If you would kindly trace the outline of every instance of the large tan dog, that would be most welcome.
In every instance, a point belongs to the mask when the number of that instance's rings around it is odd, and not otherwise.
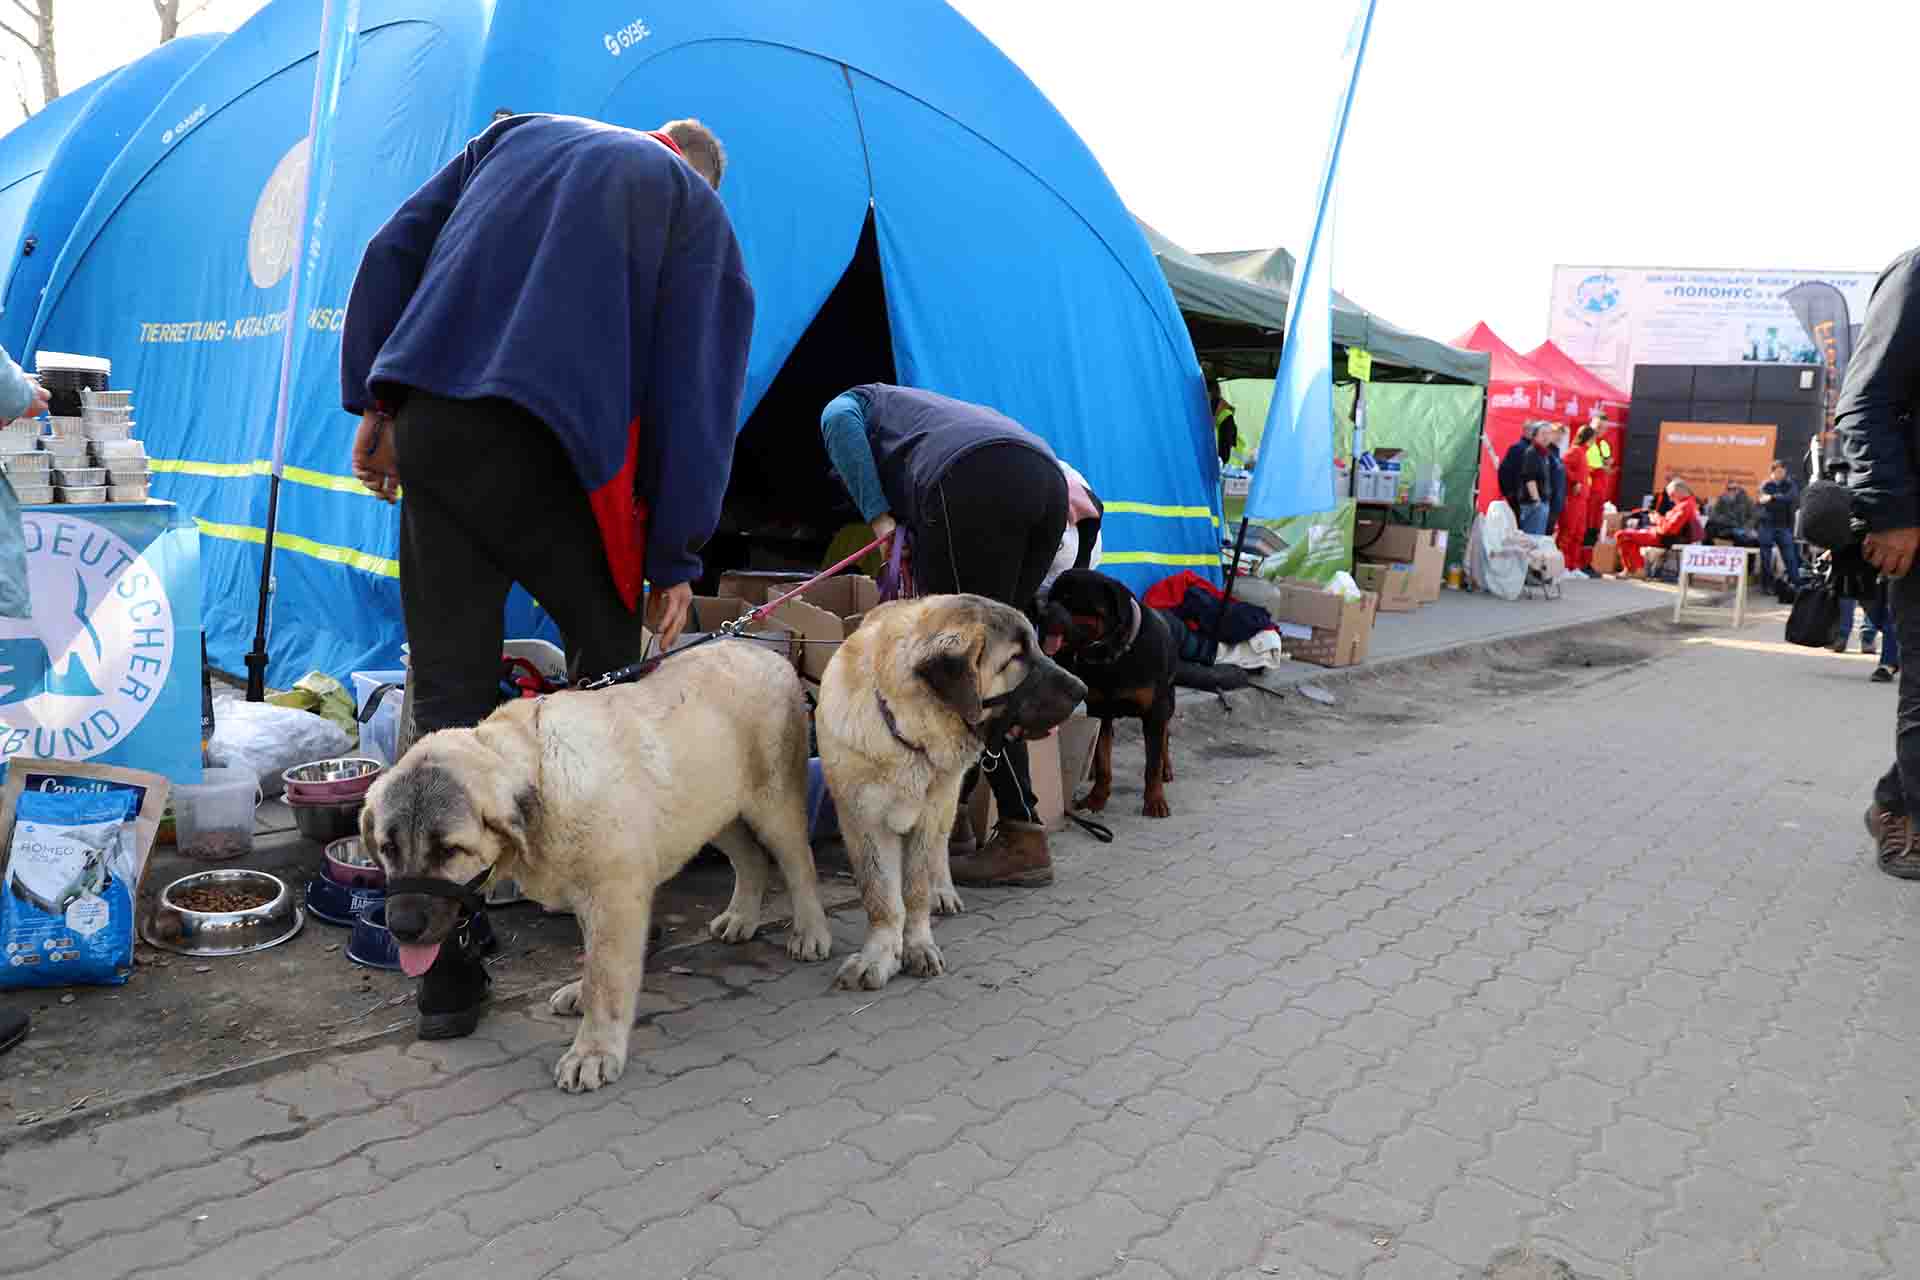
[[[583,1019],[572,1045],[556,1066],[556,1082],[568,1092],[596,1089],[622,1075],[639,992],[654,892],[711,841],[729,857],[736,877],[730,906],[709,925],[714,937],[744,943],[760,925],[772,851],[791,893],[795,917],[787,949],[798,960],[826,959],[832,943],[817,884],[807,830],[807,711],[797,674],[782,657],[747,641],[721,640],[670,657],[637,684],[507,703],[476,729],[442,731],[422,739],[370,792],[361,818],[362,839],[391,878],[426,877],[462,884],[487,871],[515,879],[530,898],[575,912],[587,943],[584,976],[553,993],[551,1008]],[[389,895],[386,914],[408,973],[423,974],[459,916],[458,902],[421,893]]]
[[[1041,652],[1033,627],[1018,610],[976,595],[946,595],[884,605],[871,612],[835,654],[824,676],[814,725],[821,759],[869,921],[866,943],[838,972],[837,987],[878,990],[903,967],[914,976],[937,976],[945,966],[931,933],[931,913],[952,914],[962,909],[947,863],[947,847],[962,781],[985,749],[998,750],[1008,738],[1042,735],[1065,720],[1085,695],[1085,686]]]

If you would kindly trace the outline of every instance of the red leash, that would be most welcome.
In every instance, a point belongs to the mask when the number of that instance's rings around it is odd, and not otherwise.
[[[722,631],[736,631],[769,615],[781,605],[805,592],[815,585],[857,562],[870,552],[877,549],[885,542],[887,538],[877,538],[872,542],[789,591],[727,624],[723,624]]]

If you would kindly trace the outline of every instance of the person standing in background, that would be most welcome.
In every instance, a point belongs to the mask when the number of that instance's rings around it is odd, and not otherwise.
[[[1562,515],[1557,539],[1568,571],[1594,576],[1589,568],[1590,556],[1586,544],[1591,508],[1592,475],[1588,449],[1592,436],[1592,427],[1583,427],[1563,459],[1566,484],[1566,504]]]
[[[22,515],[10,478],[0,477],[0,616],[22,619],[31,616],[29,583]],[[5,351],[0,349],[0,421],[39,417],[48,407],[48,394],[35,379],[24,373]],[[0,1053],[6,1052],[24,1040],[30,1028],[30,1016],[22,1009],[0,1009]]]
[[[1544,533],[1551,537],[1556,535],[1560,521],[1565,512],[1567,500],[1567,479],[1560,444],[1563,437],[1562,428],[1556,425],[1543,426],[1539,437],[1544,443],[1544,456],[1548,480],[1548,515]]]
[[[1762,484],[1758,507],[1758,543],[1761,554],[1761,581],[1764,589],[1774,590],[1773,560],[1776,550],[1784,566],[1786,585],[1797,586],[1802,572],[1793,530],[1800,493],[1783,460],[1777,459],[1772,463],[1769,479]]]

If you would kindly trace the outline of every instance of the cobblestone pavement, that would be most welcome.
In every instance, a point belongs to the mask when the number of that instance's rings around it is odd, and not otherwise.
[[[110,1280],[120,1277],[712,1277],[1363,1277],[1367,1280],[1480,1276],[1496,1256],[1562,1259],[1580,1277],[1910,1277],[1920,1265],[1920,1132],[1910,1095],[1920,1041],[1919,888],[1885,880],[1866,858],[1858,811],[1890,741],[1891,691],[1866,684],[1863,659],[1764,649],[1769,625],[1694,636],[1669,656],[1564,694],[1538,688],[1492,712],[1466,709],[1366,757],[1316,769],[1245,760],[1215,797],[1183,777],[1169,822],[1122,817],[1116,846],[1065,836],[1060,881],[1051,890],[972,894],[968,916],[937,925],[950,975],[856,998],[826,990],[834,966],[734,965],[724,994],[641,1029],[626,1079],[588,1098],[558,1094],[548,1073],[570,1028],[541,1014],[500,1013],[468,1042],[384,1046],[0,1155],[0,1273]]]

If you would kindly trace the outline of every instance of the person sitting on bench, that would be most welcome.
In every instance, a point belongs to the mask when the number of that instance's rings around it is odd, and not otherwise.
[[[1698,504],[1690,488],[1683,479],[1676,478],[1667,483],[1666,494],[1671,503],[1666,512],[1648,528],[1622,529],[1616,535],[1623,569],[1632,575],[1644,572],[1643,550],[1650,547],[1668,547],[1680,544],[1692,536],[1698,516]]]

